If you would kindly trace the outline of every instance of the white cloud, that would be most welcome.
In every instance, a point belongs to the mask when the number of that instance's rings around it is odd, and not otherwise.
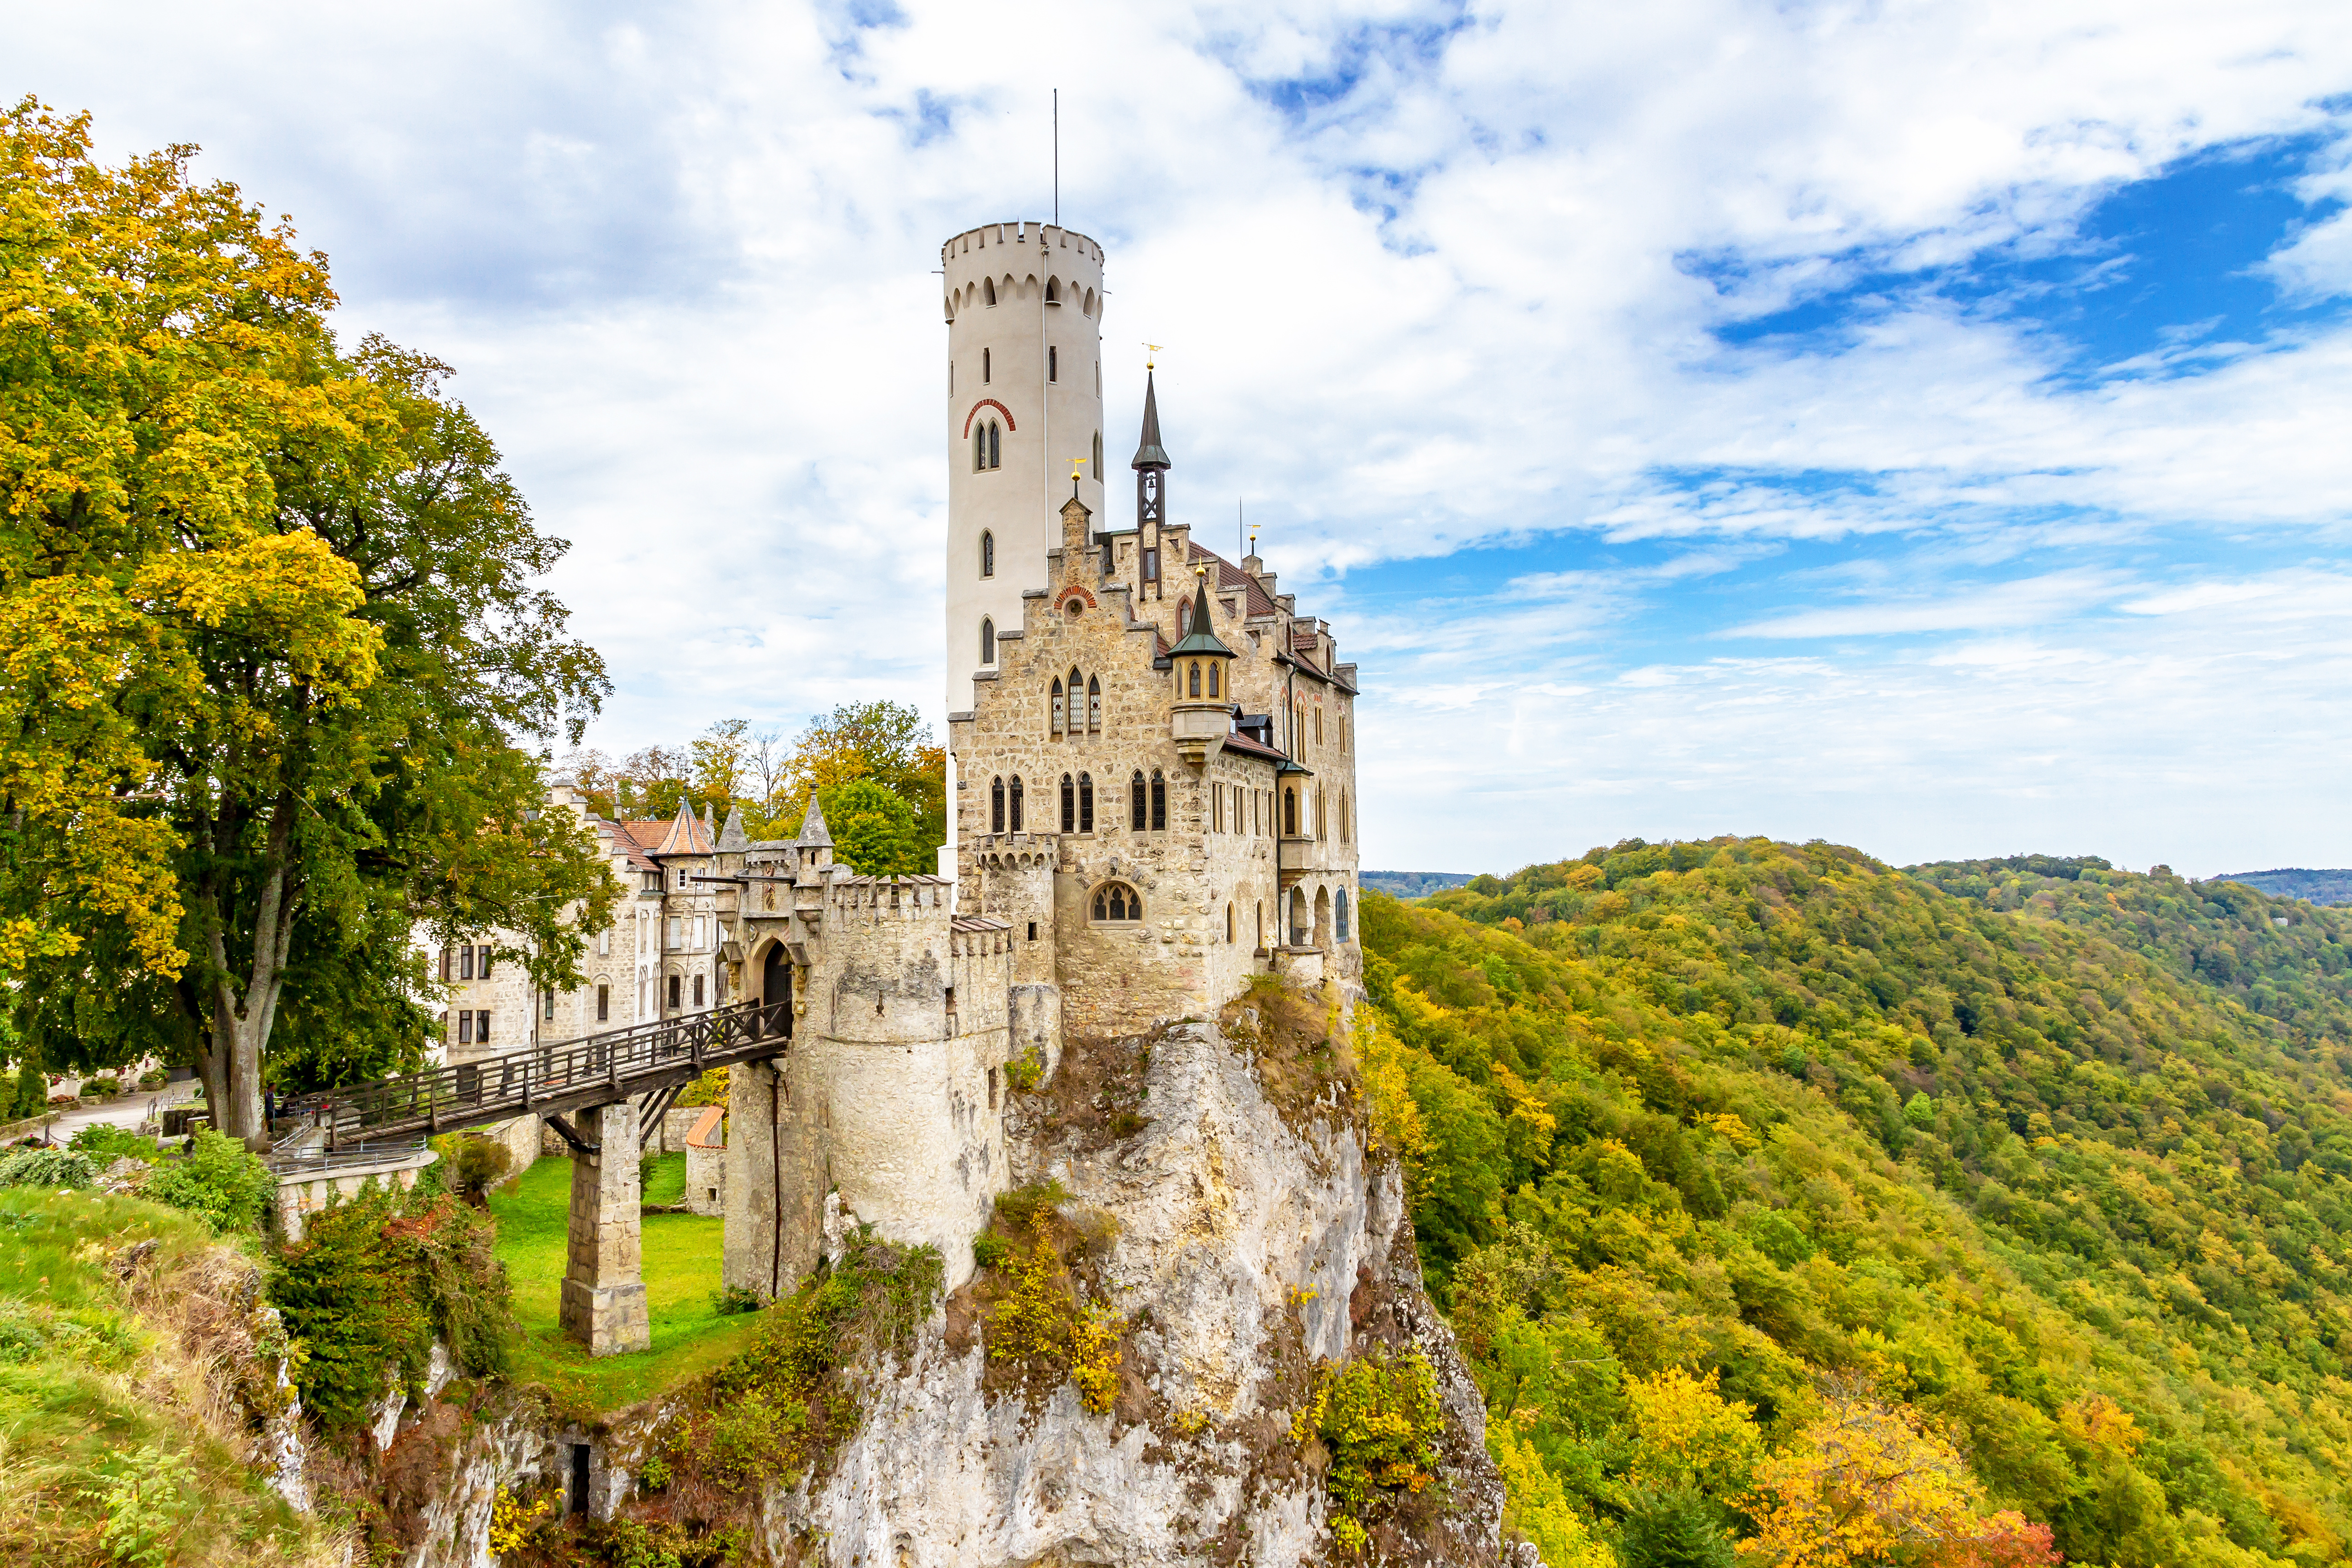
[[[1897,295],[1843,321],[1840,341],[1725,349],[1714,330],[1874,273],[2063,249],[2096,199],[2189,151],[2318,129],[2352,77],[2352,8],[2315,2],[1937,5],[1297,4],[1195,9],[908,4],[880,27],[837,7],[441,3],[387,11],[269,4],[16,7],[9,27],[26,89],[93,110],[116,152],[184,140],[333,257],[350,319],[450,359],[549,528],[576,542],[555,583],[621,685],[598,738],[612,750],[685,735],[732,712],[782,724],[851,695],[939,701],[942,508],[936,244],[978,220],[1043,216],[1051,197],[1045,89],[1063,87],[1063,215],[1110,249],[1108,447],[1135,421],[1137,340],[1161,342],[1175,505],[1221,518],[1244,494],[1272,563],[1360,656],[1391,758],[1365,784],[1374,859],[1458,867],[1524,859],[1569,809],[1609,837],[1679,802],[1672,826],[1830,835],[1892,854],[2114,847],[2106,834],[2144,834],[2149,858],[2260,859],[2273,822],[2307,864],[2325,849],[2344,689],[2314,617],[2340,562],[2272,591],[2262,551],[2333,549],[2352,510],[2352,332],[2326,319],[2263,346],[2174,346],[2141,377],[2087,384],[2062,374],[2069,351],[2021,319]],[[1357,593],[1344,574],[1370,563],[1566,534],[1664,561],[1540,572],[1401,606]],[[1723,600],[1748,637],[1903,637],[1906,653],[1722,660],[1615,638],[1762,563],[1785,564],[1769,600]],[[2306,229],[2266,265],[2305,300],[2345,291],[2342,218]],[[2339,191],[2341,160],[2310,174],[2305,200]]]

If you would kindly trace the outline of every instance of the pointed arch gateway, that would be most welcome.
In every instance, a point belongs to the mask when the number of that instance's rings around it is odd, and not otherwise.
[[[761,985],[760,1001],[764,1008],[782,1004],[781,1017],[763,1021],[767,1028],[788,1037],[792,1034],[792,1008],[793,966],[789,952],[781,941],[771,941],[764,950],[759,970]]]

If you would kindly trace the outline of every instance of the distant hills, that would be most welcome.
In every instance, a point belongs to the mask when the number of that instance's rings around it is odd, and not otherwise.
[[[1465,885],[1472,880],[1472,874],[1405,871],[1362,870],[1358,873],[1360,885],[1402,899],[1416,899],[1436,891]]]
[[[2294,870],[2197,881],[2083,857],[2032,856],[1892,868],[1848,847],[1731,838],[1654,845],[1635,840],[1440,890],[1412,903],[1363,898],[1364,986],[1381,1026],[1363,1033],[1369,1093],[1402,1152],[1422,1262],[1487,1401],[1489,1439],[1512,1482],[1507,1520],[1559,1563],[1609,1561],[1581,1544],[1606,1532],[1637,1540],[1627,1504],[1665,1451],[1664,1378],[1703,1378],[1687,1419],[1754,1426],[1779,1462],[1824,1474],[1854,1450],[1831,1409],[1881,1411],[1879,1430],[1937,1432],[1986,1500],[1960,1563],[2210,1563],[2213,1568],[2319,1568],[2352,1532],[2352,911],[2274,897],[2264,881],[2352,876]],[[1769,1544],[1751,1484],[1763,1469],[1697,1471],[1700,1501],[1675,1528],[1707,1552],[1624,1552],[1620,1563],[1728,1561],[1727,1533]]]
[[[2314,869],[2293,868],[2262,871],[2229,874],[2212,879],[2243,884],[2273,897],[2300,900],[2321,905],[2352,905],[2352,868]]]

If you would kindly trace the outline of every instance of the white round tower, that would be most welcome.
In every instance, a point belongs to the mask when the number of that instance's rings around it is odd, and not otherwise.
[[[1053,226],[1002,222],[959,234],[943,247],[944,307],[949,331],[948,429],[950,479],[947,575],[947,709],[953,713],[972,706],[971,675],[995,668],[994,634],[1022,628],[1022,593],[1046,586],[1045,554],[1059,543],[1059,507],[1068,499],[1072,458],[1084,458],[1078,494],[1102,529],[1104,440],[1100,324],[1104,304],[1102,252],[1087,236]]]

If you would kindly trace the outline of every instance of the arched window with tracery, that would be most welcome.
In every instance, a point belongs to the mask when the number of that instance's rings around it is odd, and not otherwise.
[[[1020,775],[1013,775],[1011,780],[1009,793],[1009,805],[1010,831],[1017,832],[1024,831],[1024,784]]]
[[[1094,829],[1094,789],[1089,773],[1082,771],[1077,776],[1077,831],[1082,834],[1091,834]]]
[[[1133,832],[1141,833],[1147,830],[1148,793],[1145,776],[1139,769],[1133,773],[1130,784],[1130,827]]]
[[[1057,738],[1064,734],[1065,720],[1065,695],[1062,682],[1058,677],[1051,682],[1049,733]]]
[[[984,617],[981,625],[979,651],[981,662],[984,665],[994,663],[996,658],[995,643],[995,634],[992,619]]]
[[[1107,883],[1097,889],[1090,902],[1089,917],[1095,924],[1135,924],[1142,921],[1142,909],[1139,892],[1126,884],[1117,881]]]
[[[1153,832],[1165,831],[1167,824],[1165,783],[1161,771],[1154,769],[1150,777],[1150,827]]]
[[[1073,776],[1066,772],[1060,778],[1060,831],[1066,835],[1076,830],[1076,793]]]
[[[1089,733],[1099,733],[1102,726],[1102,705],[1101,686],[1098,677],[1089,677],[1087,683],[1087,727]]]
[[[1003,778],[999,776],[992,779],[991,786],[991,833],[1003,835],[1006,830],[1006,791]]]
[[[980,556],[980,575],[983,578],[992,578],[995,568],[995,547],[992,531],[984,530],[981,539]]]
[[[1068,732],[1074,736],[1084,731],[1085,710],[1083,695],[1083,679],[1080,671],[1074,667],[1068,675],[1067,689],[1068,710],[1067,714]]]

